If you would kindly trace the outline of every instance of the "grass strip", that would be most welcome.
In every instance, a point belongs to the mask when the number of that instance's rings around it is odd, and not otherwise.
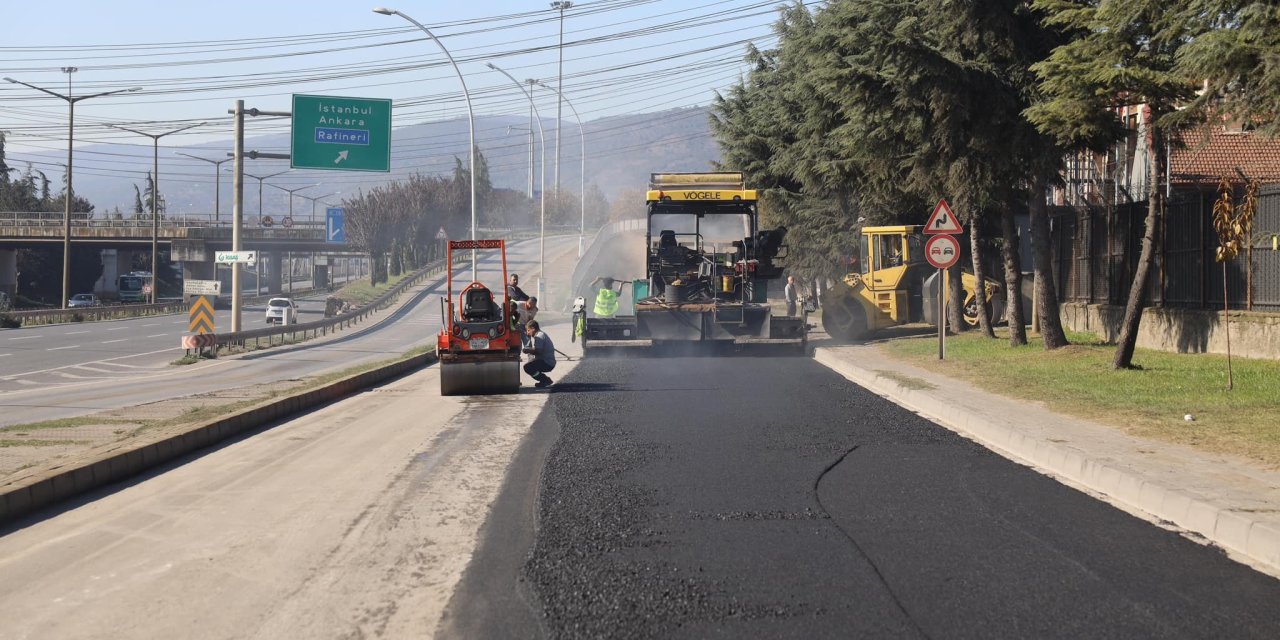
[[[344,286],[334,295],[339,298],[348,302],[354,307],[358,308],[366,305],[379,297],[409,275],[412,272],[406,272],[399,275],[389,277],[387,281],[372,286],[367,279],[354,281]]]
[[[1012,398],[1042,402],[1051,410],[1118,427],[1136,436],[1192,446],[1202,450],[1246,457],[1272,467],[1280,467],[1280,420],[1276,419],[1280,400],[1280,361],[1233,358],[1235,390],[1226,390],[1226,357],[1209,354],[1178,354],[1139,348],[1134,360],[1141,369],[1113,370],[1110,365],[1115,346],[1103,344],[1092,334],[1068,333],[1072,346],[1046,353],[1038,336],[1026,347],[1010,348],[1006,339],[992,340],[973,332],[947,338],[947,360],[938,361],[936,336],[889,341],[883,348],[891,356],[939,373],[968,381],[985,390]]]

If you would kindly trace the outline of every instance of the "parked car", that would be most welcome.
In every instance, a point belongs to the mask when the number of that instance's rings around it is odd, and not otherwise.
[[[298,322],[298,312],[296,304],[290,298],[272,298],[268,302],[265,313],[265,319],[267,324],[294,324]]]
[[[90,293],[74,294],[68,302],[68,308],[72,308],[93,307],[101,305],[101,300],[94,294]]]

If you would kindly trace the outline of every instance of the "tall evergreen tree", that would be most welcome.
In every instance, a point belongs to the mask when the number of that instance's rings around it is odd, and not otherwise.
[[[1204,31],[1177,51],[1177,65],[1186,77],[1206,81],[1205,90],[1177,114],[1185,119],[1201,118],[1215,111],[1250,124],[1269,135],[1280,135],[1280,12],[1275,3],[1252,0],[1200,0],[1206,22]]]
[[[1034,6],[1045,13],[1046,23],[1071,31],[1074,37],[1054,50],[1048,59],[1034,66],[1046,99],[1030,108],[1027,114],[1042,132],[1057,139],[1064,147],[1104,149],[1122,132],[1113,108],[1123,105],[1145,105],[1147,112],[1148,175],[1152,177],[1144,233],[1112,364],[1115,369],[1131,367],[1154,254],[1154,235],[1165,203],[1160,178],[1165,174],[1167,131],[1174,108],[1193,97],[1196,86],[1175,63],[1182,47],[1206,30],[1212,20],[1193,2],[1170,3],[1156,0],[1035,0]]]

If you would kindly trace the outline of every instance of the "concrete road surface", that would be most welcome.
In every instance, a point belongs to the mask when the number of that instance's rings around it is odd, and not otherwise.
[[[0,639],[35,638],[277,639],[284,638],[423,638],[431,635],[453,587],[464,570],[493,497],[497,495],[509,460],[549,396],[526,385],[519,395],[445,398],[439,395],[438,370],[433,367],[310,413],[111,490],[97,493],[4,533],[0,540]]]
[[[165,316],[85,325],[62,325],[0,332],[0,426],[82,415],[99,410],[131,406],[169,398],[325,373],[353,365],[396,356],[415,346],[433,341],[440,325],[439,296],[443,294],[443,277],[427,282],[410,293],[410,302],[381,325],[362,324],[346,331],[339,338],[180,367],[168,364],[180,357],[179,338],[185,329],[186,317]],[[508,248],[508,267],[528,278],[538,271],[538,241],[527,241]],[[576,250],[576,238],[560,237],[547,239],[548,257]],[[323,298],[306,302],[299,319],[303,322],[323,318]],[[261,306],[245,311],[245,327],[263,326]],[[498,256],[481,254],[483,265],[498,265]],[[60,349],[59,344],[77,344],[77,349]],[[219,327],[230,324],[220,313]]]
[[[464,638],[1171,638],[1280,638],[1280,582],[1228,559],[1223,553],[1150,524],[1007,460],[849,382],[807,358],[742,358],[587,360],[558,385],[497,502],[480,549],[446,612],[441,636]]]

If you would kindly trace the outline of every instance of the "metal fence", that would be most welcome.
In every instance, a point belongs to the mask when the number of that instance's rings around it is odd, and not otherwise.
[[[1063,301],[1125,305],[1141,247],[1147,208],[1146,201],[1112,206],[1051,207],[1057,288]],[[1176,196],[1169,202],[1157,228],[1155,264],[1149,278],[1147,295],[1149,305],[1189,308],[1221,309],[1223,298],[1222,265],[1214,260],[1218,239],[1212,225],[1212,205],[1218,194],[1210,189],[1202,193]],[[1227,298],[1232,309],[1280,312],[1280,252],[1274,248],[1280,229],[1280,185],[1262,188],[1254,224],[1252,265],[1245,253],[1227,265]],[[1247,292],[1246,272],[1252,268],[1252,293]]]

